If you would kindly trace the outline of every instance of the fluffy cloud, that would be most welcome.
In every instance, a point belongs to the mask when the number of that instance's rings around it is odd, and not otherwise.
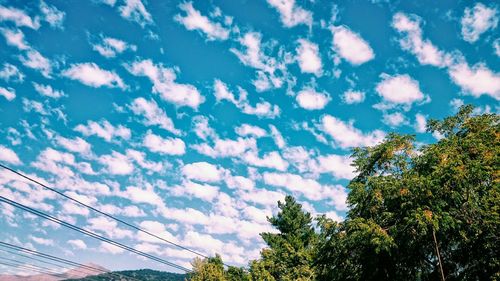
[[[206,35],[208,40],[226,40],[229,35],[229,29],[225,28],[219,23],[215,23],[211,21],[208,17],[204,16],[197,10],[193,6],[192,2],[186,2],[179,5],[179,8],[187,14],[184,17],[179,14],[174,17],[175,20],[184,25],[186,29],[191,30],[198,30],[202,32]]]
[[[0,145],[0,161],[6,162],[11,164],[18,165],[22,163],[19,158],[17,154],[12,150],[2,145]]]
[[[52,65],[51,61],[42,55],[37,51],[33,49],[29,49],[24,55],[20,55],[19,58],[22,64],[27,67],[32,69],[37,70],[46,78],[50,78],[52,73]]]
[[[141,0],[124,0],[125,4],[119,8],[120,14],[123,18],[136,22],[142,26],[154,23],[151,15],[146,9],[144,5]]]
[[[60,90],[56,90],[54,89],[49,85],[37,84],[39,83],[33,82],[33,85],[35,89],[39,94],[52,98],[57,99],[61,97],[65,96],[64,92]]]
[[[238,41],[243,48],[243,51],[233,48],[230,49],[239,59],[243,64],[251,67],[257,69],[257,79],[252,82],[256,88],[260,92],[274,88],[279,88],[284,84],[286,73],[286,64],[287,62],[285,58],[276,58],[266,55],[262,49],[262,34],[257,32],[248,32],[238,39]],[[279,54],[283,55],[284,53],[281,49]]]
[[[99,157],[98,162],[107,167],[107,172],[116,175],[125,175],[130,174],[134,171],[134,167],[129,158],[125,155],[115,151],[114,151],[109,155],[103,155]]]
[[[37,19],[34,20],[29,16],[22,10],[10,7],[8,7],[0,6],[0,21],[9,21],[13,22],[16,26],[21,27],[21,26],[28,27],[34,29],[38,29],[40,25]]]
[[[73,139],[66,138],[59,136],[58,135],[55,139],[57,143],[69,151],[79,153],[83,155],[90,156],[91,152],[91,146],[88,142],[83,139],[79,137],[77,137]]]
[[[17,29],[0,28],[0,31],[5,38],[8,45],[18,48],[20,50],[26,50],[30,48],[25,41],[24,37],[24,33]]]
[[[0,87],[0,96],[6,97],[5,98],[9,101],[11,101],[16,97],[15,90],[11,88],[6,88]]]
[[[339,56],[346,60],[350,63],[354,65],[360,65],[369,61],[373,59],[375,55],[372,49],[368,43],[358,34],[352,31],[348,28],[343,26],[339,26],[337,27],[332,27],[331,29],[333,36],[333,47]]]
[[[205,99],[194,86],[187,84],[180,84],[175,82],[176,78],[176,72],[172,69],[163,67],[161,64],[157,65],[150,60],[143,60],[141,61],[137,61],[127,66],[128,71],[135,76],[143,76],[148,77],[153,84],[152,92],[159,94],[164,100],[175,104],[179,106],[188,106],[197,109],[200,104],[204,102]]]
[[[465,63],[460,63],[449,68],[449,75],[453,81],[462,88],[464,94],[466,94],[478,97],[484,94],[488,95],[497,100],[500,100],[500,74],[494,73],[483,64],[479,63],[471,67]]]
[[[383,119],[382,121],[389,126],[393,128],[395,128],[408,123],[408,122],[405,116],[400,112],[396,112],[391,114],[386,113],[383,115]]]
[[[330,100],[330,98],[328,94],[321,92],[317,92],[313,89],[309,88],[305,88],[298,93],[296,97],[296,100],[300,107],[301,107],[308,110],[316,110],[323,109],[327,104]]]
[[[87,247],[86,243],[82,240],[78,239],[73,239],[75,240],[69,240],[66,242],[74,248],[74,249],[79,250],[83,250],[87,249]]]
[[[101,42],[93,45],[93,49],[103,56],[107,58],[112,58],[128,49],[134,51],[138,48],[134,45],[131,45],[122,40],[114,38],[109,37],[106,37],[102,38]]]
[[[213,158],[224,157],[233,157],[240,156],[247,151],[256,151],[256,143],[255,139],[251,138],[237,138],[236,140],[226,139],[219,139],[217,138],[214,142],[213,147],[205,143],[201,144],[193,145],[192,148],[201,154],[206,155]]]
[[[257,167],[261,167],[279,170],[280,171],[286,171],[288,167],[288,162],[284,160],[278,152],[274,151],[265,154],[260,158],[255,151],[249,151],[242,156],[242,160],[249,164]]]
[[[23,82],[24,80],[25,75],[14,65],[8,63],[4,63],[2,69],[0,69],[0,79],[2,79],[8,82],[12,81],[13,82]]]
[[[112,71],[105,70],[100,68],[97,64],[93,63],[81,63],[77,64],[73,64],[70,68],[63,71],[62,75],[67,77],[73,80],[77,80],[86,85],[97,88],[104,86],[111,88],[117,87],[122,89],[126,89],[127,87],[119,75]]]
[[[379,106],[383,108],[385,107],[390,108],[398,105],[402,105],[409,109],[413,103],[418,102],[428,101],[431,99],[425,96],[420,90],[419,83],[408,75],[396,75],[392,76],[384,74],[381,76],[382,80],[377,84],[376,89],[377,93],[383,98],[385,104]]]
[[[417,132],[422,133],[426,132],[427,120],[426,116],[425,116],[421,114],[416,114],[415,117],[415,123],[414,127]]]
[[[255,126],[247,124],[242,124],[242,125],[236,128],[235,130],[237,134],[243,137],[250,136],[252,136],[258,138],[263,137],[267,135],[267,132],[263,129],[257,126]]]
[[[342,148],[347,148],[365,146],[371,146],[376,144],[383,140],[385,133],[379,130],[375,130],[368,133],[363,133],[360,129],[355,128],[352,121],[347,123],[335,117],[328,115],[324,115],[321,121],[320,129],[332,137],[336,145]]]
[[[361,103],[364,101],[365,97],[365,93],[360,91],[347,90],[342,96],[342,101],[347,104],[352,104]]]
[[[211,202],[218,196],[219,192],[219,188],[213,185],[196,183],[191,181],[187,181],[181,185],[175,186],[172,190],[171,188],[171,193],[176,196],[193,196],[202,200]]]
[[[467,7],[461,20],[461,32],[464,40],[470,43],[477,41],[481,35],[490,29],[495,29],[498,24],[498,19],[496,7],[488,7],[481,3],[476,3],[473,8]]]
[[[304,24],[310,26],[311,26],[313,21],[312,12],[304,9],[296,4],[295,0],[267,0],[268,4],[279,12],[281,20],[284,26],[289,28],[300,24]]]
[[[403,35],[399,42],[403,49],[415,55],[420,63],[424,65],[431,65],[441,67],[447,66],[451,63],[451,59],[448,55],[441,51],[428,40],[424,40],[423,38],[421,26],[421,19],[414,15],[407,15],[403,13],[396,13],[393,18],[392,25],[399,33]]]
[[[302,73],[312,73],[318,76],[322,75],[322,62],[320,56],[319,50],[319,46],[307,40],[303,39],[298,40],[299,45],[296,51],[298,56],[297,55],[297,59]]]
[[[340,179],[352,179],[355,175],[354,171],[354,167],[351,166],[353,160],[349,156],[345,156],[332,154],[330,155],[318,156],[317,160],[319,164],[318,168],[321,173],[325,173],[327,172],[332,174],[335,178]]]
[[[59,10],[54,6],[46,4],[43,0],[40,3],[40,12],[41,10],[43,20],[47,22],[52,27],[62,28],[65,16],[65,13]]]
[[[163,154],[172,155],[183,155],[185,152],[185,143],[181,139],[177,138],[163,138],[159,136],[154,134],[150,131],[148,131],[143,140],[142,144],[152,152]]]
[[[120,138],[126,140],[130,139],[131,135],[131,130],[121,125],[115,126],[111,125],[108,120],[104,120],[99,123],[94,121],[88,121],[86,126],[82,124],[75,126],[74,130],[79,132],[83,134],[84,136],[88,136],[95,135],[102,138],[108,142],[110,142],[116,138]]]
[[[204,182],[219,182],[222,178],[224,174],[224,170],[219,168],[215,165],[205,162],[196,162],[194,163],[187,164],[182,167],[182,174],[188,179],[192,180],[196,180]]]
[[[254,115],[264,118],[274,118],[280,115],[281,110],[277,105],[273,105],[266,101],[259,102],[253,106],[250,104],[247,98],[248,93],[243,89],[239,87],[239,97],[240,98],[236,99],[233,93],[229,90],[227,85],[220,80],[216,79],[214,83],[214,94],[218,102],[223,100],[227,100],[234,104],[238,108],[245,114]]]
[[[180,131],[176,129],[172,120],[172,119],[167,116],[164,110],[159,107],[157,103],[153,100],[149,101],[141,97],[134,100],[129,107],[135,115],[142,115],[144,118],[143,123],[147,126],[156,125],[174,134],[180,134]]]

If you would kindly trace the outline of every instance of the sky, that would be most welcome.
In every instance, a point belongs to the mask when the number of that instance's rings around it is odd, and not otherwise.
[[[36,178],[59,191],[184,246],[210,255],[219,253],[228,264],[245,265],[257,257],[264,244],[258,233],[273,230],[265,218],[277,212],[277,202],[290,193],[314,216],[323,214],[340,222],[348,211],[346,185],[355,175],[349,155],[354,147],[375,145],[391,132],[415,135],[418,146],[436,142],[442,136],[426,133],[426,121],[453,115],[462,104],[475,104],[475,113],[498,113],[500,96],[500,60],[499,5],[493,1],[352,1],[288,0],[180,1],[124,0],[44,1],[0,1],[0,162]],[[110,269],[152,268],[175,271],[30,215],[1,203],[0,240],[81,262],[93,262]],[[0,195],[56,216],[61,219],[187,267],[194,256],[96,214],[2,169],[0,173]],[[13,271],[0,266],[0,273]]]

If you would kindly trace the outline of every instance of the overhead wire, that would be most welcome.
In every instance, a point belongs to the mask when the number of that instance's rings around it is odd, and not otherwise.
[[[107,217],[127,226],[164,242],[171,245],[194,254],[204,258],[209,258],[209,256],[176,243],[169,240],[142,228],[132,223],[130,223],[89,205],[58,190],[48,186],[44,184],[39,181],[1,163],[0,162],[0,167],[13,173],[40,186],[61,196],[76,203],[89,209],[99,214]],[[224,265],[229,266],[225,262]]]
[[[14,207],[25,211],[50,221],[81,233],[109,244],[144,257],[163,264],[168,265],[172,267],[187,272],[185,273],[191,272],[191,270],[182,266],[158,257],[152,255],[136,249],[121,243],[105,237],[93,232],[75,225],[58,219],[48,214],[43,212],[19,203],[9,199],[3,196],[0,196],[0,201],[8,204]]]
[[[52,255],[34,250],[19,246],[9,243],[0,241],[0,246],[11,250],[20,252],[43,258],[49,260],[72,266],[74,266],[73,271],[76,268],[81,269],[85,269],[89,271],[93,271],[94,273],[103,274],[105,273],[122,278],[127,278],[124,280],[133,280],[140,281],[139,279],[116,272],[109,271],[102,268],[80,263],[63,258]],[[38,259],[3,249],[0,248],[2,250],[8,252],[12,254],[16,254],[24,257],[28,257],[32,259],[42,261]],[[80,271],[80,272],[88,274],[89,272]]]

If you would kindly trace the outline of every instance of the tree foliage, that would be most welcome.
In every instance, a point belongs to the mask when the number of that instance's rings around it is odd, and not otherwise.
[[[348,198],[349,210],[343,222],[336,222],[323,216],[318,217],[315,226],[310,214],[302,210],[301,206],[290,196],[278,204],[279,212],[268,220],[276,229],[278,233],[261,233],[267,247],[261,251],[261,258],[250,263],[249,270],[233,271],[231,279],[227,279],[229,269],[225,271],[222,265],[211,271],[226,279],[192,279],[197,280],[260,280],[264,281],[287,280],[500,280],[500,188],[499,177],[500,147],[499,116],[494,114],[473,115],[473,107],[465,106],[456,115],[440,121],[430,120],[427,131],[443,137],[437,142],[416,148],[414,136],[391,134],[381,143],[375,146],[354,149],[352,156],[357,175],[348,185],[350,192]]]

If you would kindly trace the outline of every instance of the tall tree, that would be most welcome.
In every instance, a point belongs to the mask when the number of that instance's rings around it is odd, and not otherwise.
[[[373,147],[354,149],[353,157],[358,176],[350,182],[348,201],[350,208],[346,220],[339,224],[323,217],[319,221],[322,228],[316,266],[319,280],[496,280],[500,278],[500,213],[499,163],[500,147],[499,117],[493,114],[473,115],[473,107],[466,106],[461,108],[458,114],[440,121],[433,120],[429,122],[428,131],[444,136],[437,143],[428,145],[416,150],[413,136],[389,135],[385,142]]]
[[[267,219],[278,231],[278,233],[261,233],[263,239],[269,247],[261,251],[262,257],[258,264],[253,265],[256,268],[260,267],[262,274],[267,274],[266,272],[276,280],[293,280],[297,281],[304,280],[314,280],[314,272],[312,265],[317,237],[312,224],[312,219],[310,214],[302,210],[302,206],[291,196],[286,196],[285,202],[278,202],[278,206],[280,210],[277,215]]]

